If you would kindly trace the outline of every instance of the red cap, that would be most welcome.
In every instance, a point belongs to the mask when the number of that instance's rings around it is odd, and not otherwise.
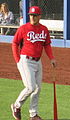
[[[31,8],[30,6],[29,13],[27,14],[32,15],[40,15],[41,13],[41,9],[37,6],[32,6]]]

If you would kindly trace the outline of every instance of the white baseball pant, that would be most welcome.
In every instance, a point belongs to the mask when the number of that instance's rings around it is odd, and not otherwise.
[[[42,67],[41,60],[37,61],[31,60],[26,58],[26,55],[21,55],[21,56],[20,60],[17,64],[18,69],[22,78],[23,83],[25,87],[21,92],[16,101],[15,104],[16,107],[21,107],[24,102],[26,101],[27,97],[31,96],[30,97],[30,110],[29,108],[30,117],[32,117],[36,115],[38,110],[38,100],[41,88],[42,76]]]

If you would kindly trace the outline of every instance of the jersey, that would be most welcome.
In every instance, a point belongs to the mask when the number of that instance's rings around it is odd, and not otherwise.
[[[22,27],[19,27],[14,37],[12,46],[14,57],[16,61],[17,62],[18,62],[20,58],[20,54],[29,56],[34,57],[41,57],[42,51],[44,46],[46,52],[52,60],[53,56],[52,54],[50,49],[48,49],[47,50],[48,46],[48,44],[49,46],[51,42],[49,32],[47,28],[48,27],[46,27],[43,25],[39,23],[38,25],[33,25],[30,23],[25,23],[27,24],[20,26]],[[22,40],[23,40],[23,44],[25,45],[23,45],[21,50],[19,54],[18,49],[18,47]],[[50,50],[49,52],[46,51]],[[49,47],[50,48],[50,45]]]

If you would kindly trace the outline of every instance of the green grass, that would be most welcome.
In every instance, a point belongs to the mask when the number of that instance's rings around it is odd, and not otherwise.
[[[24,87],[21,81],[19,80],[2,79],[1,79],[0,80],[0,120],[14,120],[14,117],[13,119],[10,107],[11,103],[13,103],[16,99],[18,96],[20,92],[23,88]],[[39,115],[42,116],[43,119],[46,120],[53,119],[53,84],[51,84],[43,83],[42,86],[42,88],[39,101]],[[70,112],[69,114],[70,106],[70,86],[60,85],[56,85],[57,90],[57,94],[58,110],[58,115],[59,119],[70,119]],[[29,116],[29,111],[28,113],[29,105],[29,97],[28,99],[22,107],[22,120],[28,120]]]

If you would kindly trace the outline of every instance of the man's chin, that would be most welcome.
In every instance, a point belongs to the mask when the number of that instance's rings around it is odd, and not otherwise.
[[[36,22],[33,22],[33,25],[38,25],[40,23]]]

